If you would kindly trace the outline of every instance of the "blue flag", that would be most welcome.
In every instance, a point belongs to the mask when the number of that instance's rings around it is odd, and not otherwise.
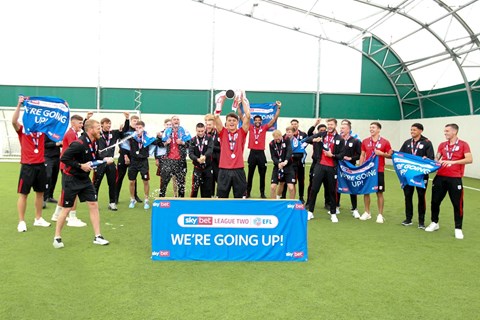
[[[68,105],[65,100],[55,97],[26,97],[23,103],[24,107],[24,111],[22,119],[25,133],[28,134],[36,132],[41,132],[47,135],[53,142],[58,142],[62,141],[64,135],[68,128],[70,113]]]
[[[269,123],[274,117],[277,110],[277,106],[275,102],[269,103],[260,103],[250,104],[250,123],[252,126],[254,122],[253,119],[256,116],[262,116],[262,124],[260,125],[265,125]],[[277,123],[275,122],[273,126],[268,129],[268,131],[273,131],[277,129]],[[241,127],[243,122],[240,119],[239,123],[239,127]]]
[[[365,163],[358,167],[348,162],[341,160],[338,164],[337,174],[338,188],[337,187],[339,193],[355,194],[365,194],[376,193],[378,190],[378,156],[368,158]]]
[[[184,142],[190,141],[192,137],[191,136],[189,132],[182,127],[180,126],[179,125],[177,134],[179,139],[180,139]],[[172,135],[172,128],[167,128],[164,132],[162,139],[163,142],[167,141]]]
[[[441,166],[431,159],[424,159],[418,156],[406,153],[400,152],[395,151],[392,156],[392,161],[397,175],[403,188],[407,185],[418,187],[425,188],[424,175],[437,171]]]

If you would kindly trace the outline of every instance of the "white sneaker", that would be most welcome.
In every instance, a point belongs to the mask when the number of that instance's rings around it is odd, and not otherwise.
[[[458,239],[464,239],[464,237],[462,229],[455,229],[455,238]]]
[[[357,209],[356,209],[352,212],[352,215],[355,219],[359,219],[360,217],[360,215]]]
[[[144,209],[147,210],[150,208],[149,202],[146,200],[145,199],[144,205]]]
[[[95,236],[93,243],[95,244],[102,245],[108,245],[109,243],[109,241],[105,239],[104,239],[102,235],[97,235],[99,236]]]
[[[382,214],[378,214],[376,221],[376,223],[384,223],[385,220]]]
[[[129,208],[132,209],[135,207],[136,202],[137,201],[133,199],[130,201]]]
[[[113,202],[114,203],[110,203],[108,207],[108,210],[114,211],[118,211],[118,209],[115,203]]]
[[[58,237],[54,238],[53,244],[54,248],[58,249],[60,248],[64,248],[64,245],[61,238],[56,238]]]
[[[330,217],[332,223],[338,223],[339,221],[336,214],[332,214]]]
[[[371,219],[371,214],[370,214],[366,212],[364,212],[359,218],[359,220],[365,221],[369,219]]]
[[[313,212],[309,211],[308,212],[307,220],[310,220],[314,218]]]
[[[69,217],[67,220],[67,226],[72,227],[83,227],[87,226],[87,224],[81,220],[76,217]]]
[[[425,229],[426,232],[431,232],[439,230],[439,224],[434,222],[431,222]]]
[[[336,214],[340,214],[340,207],[336,207]]]
[[[58,220],[59,214],[56,212],[55,211],[52,215],[51,220],[52,221],[56,222]]]
[[[25,232],[27,231],[27,227],[25,221],[21,221],[18,223],[17,230],[19,232]]]
[[[48,227],[52,224],[48,222],[42,217],[38,219],[35,219],[33,225],[36,226],[44,227]]]

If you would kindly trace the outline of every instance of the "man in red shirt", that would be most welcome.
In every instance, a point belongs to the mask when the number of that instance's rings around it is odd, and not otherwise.
[[[464,174],[465,165],[473,162],[472,155],[468,143],[457,138],[459,128],[457,124],[446,124],[444,132],[447,141],[441,143],[438,148],[436,158],[441,165],[433,181],[432,188],[431,211],[431,222],[429,226],[425,228],[425,231],[430,232],[436,231],[440,228],[439,223],[440,205],[448,192],[454,211],[455,231],[455,239],[464,239],[462,228],[463,216],[463,189],[462,178]]]
[[[24,101],[24,96],[19,96],[17,106],[12,117],[12,124],[19,137],[21,149],[21,169],[17,191],[19,195],[17,205],[19,220],[17,228],[17,232],[27,232],[27,227],[25,221],[25,215],[28,195],[32,187],[36,193],[35,202],[35,215],[34,226],[49,227],[51,224],[43,219],[42,215],[43,197],[46,187],[47,180],[46,175],[46,171],[44,162],[45,140],[45,135],[41,133],[32,133],[27,135],[23,131],[23,127],[18,121],[20,113],[20,109]]]
[[[363,140],[361,147],[361,153],[359,163],[360,166],[369,158],[375,155],[379,157],[378,174],[378,181],[377,202],[379,213],[376,220],[377,223],[383,223],[384,221],[383,213],[384,207],[384,198],[383,193],[385,189],[384,168],[385,170],[385,158],[390,158],[393,153],[390,143],[388,140],[380,136],[382,125],[378,122],[372,122],[370,125],[370,137]],[[370,194],[365,194],[364,197],[365,212],[361,215],[359,219],[364,221],[370,219],[371,219],[370,202]]]
[[[71,143],[77,140],[79,134],[83,128],[83,118],[79,115],[75,114],[70,117],[70,121],[71,127],[67,131],[64,136],[62,143],[62,149],[60,157],[64,154],[65,150],[69,147]],[[85,227],[87,224],[78,218],[76,214],[76,206],[77,202],[75,201],[67,219],[67,226],[74,227]],[[55,211],[52,216],[51,221],[57,221],[59,215],[63,208],[59,205],[57,205]],[[60,169],[62,173],[65,168],[65,165],[62,161],[60,164]],[[88,120],[93,114],[93,112],[89,112],[87,115]],[[63,199],[60,199],[59,203],[63,203]],[[61,198],[63,195],[62,191]],[[63,182],[63,175],[62,180]],[[62,187],[63,190],[63,184]]]
[[[273,126],[279,117],[281,106],[281,102],[276,100],[277,109],[275,115],[266,125],[262,125],[262,117],[259,115],[255,115],[253,119],[254,121],[254,125],[249,127],[249,132],[248,147],[250,151],[248,162],[247,198],[249,198],[252,187],[255,168],[258,167],[260,178],[260,190],[261,198],[266,199],[265,190],[265,179],[267,167],[266,166],[267,161],[265,155],[265,146],[266,134],[269,128]]]
[[[243,112],[242,119],[243,123],[241,128],[238,128],[239,116],[233,112],[226,115],[226,126],[224,127],[219,115],[215,114],[215,121],[217,130],[219,134],[221,153],[220,151],[219,173],[217,185],[217,194],[218,198],[228,198],[231,188],[233,187],[234,198],[241,198],[246,196],[247,184],[244,167],[243,153],[247,134],[249,130],[250,122],[250,111],[249,102],[243,93],[241,102],[243,107]],[[242,114],[241,107],[236,110]]]

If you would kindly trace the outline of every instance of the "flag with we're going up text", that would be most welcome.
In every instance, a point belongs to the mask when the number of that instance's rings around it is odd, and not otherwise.
[[[360,166],[356,166],[346,161],[338,161],[337,178],[338,186],[337,190],[339,193],[354,194],[369,194],[378,192],[378,156],[373,156],[368,159]]]
[[[425,176],[436,171],[440,168],[440,165],[434,161],[430,159],[424,159],[418,156],[406,153],[400,152],[395,151],[392,156],[392,160],[394,167],[396,173],[400,181],[402,189],[407,185],[416,187],[425,188]]]
[[[53,142],[59,142],[63,140],[63,137],[68,128],[69,124],[70,111],[67,102],[61,98],[53,97],[25,97],[23,104],[24,110],[22,120],[24,128],[25,134],[41,132],[47,135]]]

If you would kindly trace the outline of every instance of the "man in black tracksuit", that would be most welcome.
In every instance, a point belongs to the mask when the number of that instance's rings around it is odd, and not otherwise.
[[[405,200],[405,212],[406,218],[401,225],[408,226],[412,225],[413,211],[413,196],[415,189],[417,190],[418,202],[418,228],[425,229],[424,218],[425,220],[426,204],[426,191],[429,175],[424,175],[425,188],[415,187],[407,185],[403,188]],[[402,152],[419,156],[423,158],[434,159],[435,154],[432,143],[427,138],[422,135],[423,129],[423,125],[419,123],[414,123],[411,127],[411,139],[407,139],[403,144],[400,150]]]
[[[45,165],[47,181],[47,186],[46,190],[44,194],[44,209],[46,206],[46,202],[53,203],[59,202],[54,198],[54,192],[58,177],[60,165],[60,151],[62,142],[55,142],[48,138],[48,135],[45,135],[45,152],[44,156],[45,160]]]
[[[357,138],[350,135],[351,129],[351,122],[348,120],[343,120],[341,124],[341,134],[344,140],[345,146],[345,151],[343,160],[355,165],[359,159],[361,154],[361,140],[357,139]],[[351,209],[353,217],[357,219],[361,217],[360,216],[357,206],[357,195],[350,194],[351,205]],[[336,205],[338,209],[340,205],[341,194],[337,192],[337,200]]]
[[[127,140],[119,146],[119,155],[117,167],[116,180],[116,199],[115,203],[118,204],[120,194],[122,186],[123,180],[127,172],[127,170],[130,164],[130,142]],[[138,115],[132,115],[130,119],[125,121],[125,126],[121,129],[124,134],[122,138],[127,136],[131,134],[135,131],[135,126],[139,119]],[[135,200],[140,203],[142,202],[137,193],[137,186],[135,181]]]
[[[322,143],[317,141],[312,141],[308,142],[311,143],[313,148],[312,161],[309,172],[309,182],[307,190],[307,199],[306,206],[308,206],[309,201],[309,197],[311,190],[313,179],[314,170],[316,165],[320,160],[322,147]],[[314,126],[310,127],[307,133],[309,137],[313,135],[316,126],[317,132],[326,132],[327,128],[325,124],[319,124],[320,120],[318,118]],[[325,205],[327,208],[328,200],[328,192],[327,187],[324,183],[324,191]]]
[[[322,183],[328,184],[328,189],[330,204],[330,212],[331,221],[334,223],[339,222],[336,213],[336,205],[335,196],[336,192],[337,162],[344,158],[344,152],[345,144],[341,135],[336,132],[337,120],[332,118],[327,120],[327,132],[323,133],[318,133],[308,138],[307,141],[312,141],[321,136],[323,147],[320,162],[315,167],[313,181],[308,210],[309,212],[309,219],[313,218],[313,214],[316,202],[316,198]]]
[[[218,133],[215,127],[214,117],[211,113],[205,116],[206,135],[212,138],[213,143],[212,164],[211,162],[213,175],[212,184],[212,196],[214,196],[216,188],[215,189],[215,184],[218,179],[219,170],[220,154],[221,147],[220,149],[220,140],[218,136]]]
[[[190,197],[195,198],[197,197],[198,191],[200,188],[201,198],[211,198],[213,194],[212,185],[213,176],[212,167],[213,139],[205,134],[205,125],[199,122],[196,126],[196,136],[190,140],[189,149],[189,158],[193,161],[194,171],[192,177],[192,188]]]
[[[99,166],[94,173],[93,178],[93,183],[98,196],[100,186],[104,175],[106,175],[109,189],[109,203],[108,210],[117,211],[116,200],[116,174],[117,168],[114,162],[110,164]],[[129,117],[129,112],[124,112],[125,117],[126,117],[124,126],[122,130],[111,130],[111,120],[108,118],[104,118],[100,120],[101,126],[100,139],[97,141],[98,145],[99,151],[111,146],[115,145],[116,142],[122,138],[126,130],[128,130],[129,125],[128,121]],[[114,157],[115,147],[111,148],[99,153],[98,160],[102,160],[106,157]]]

